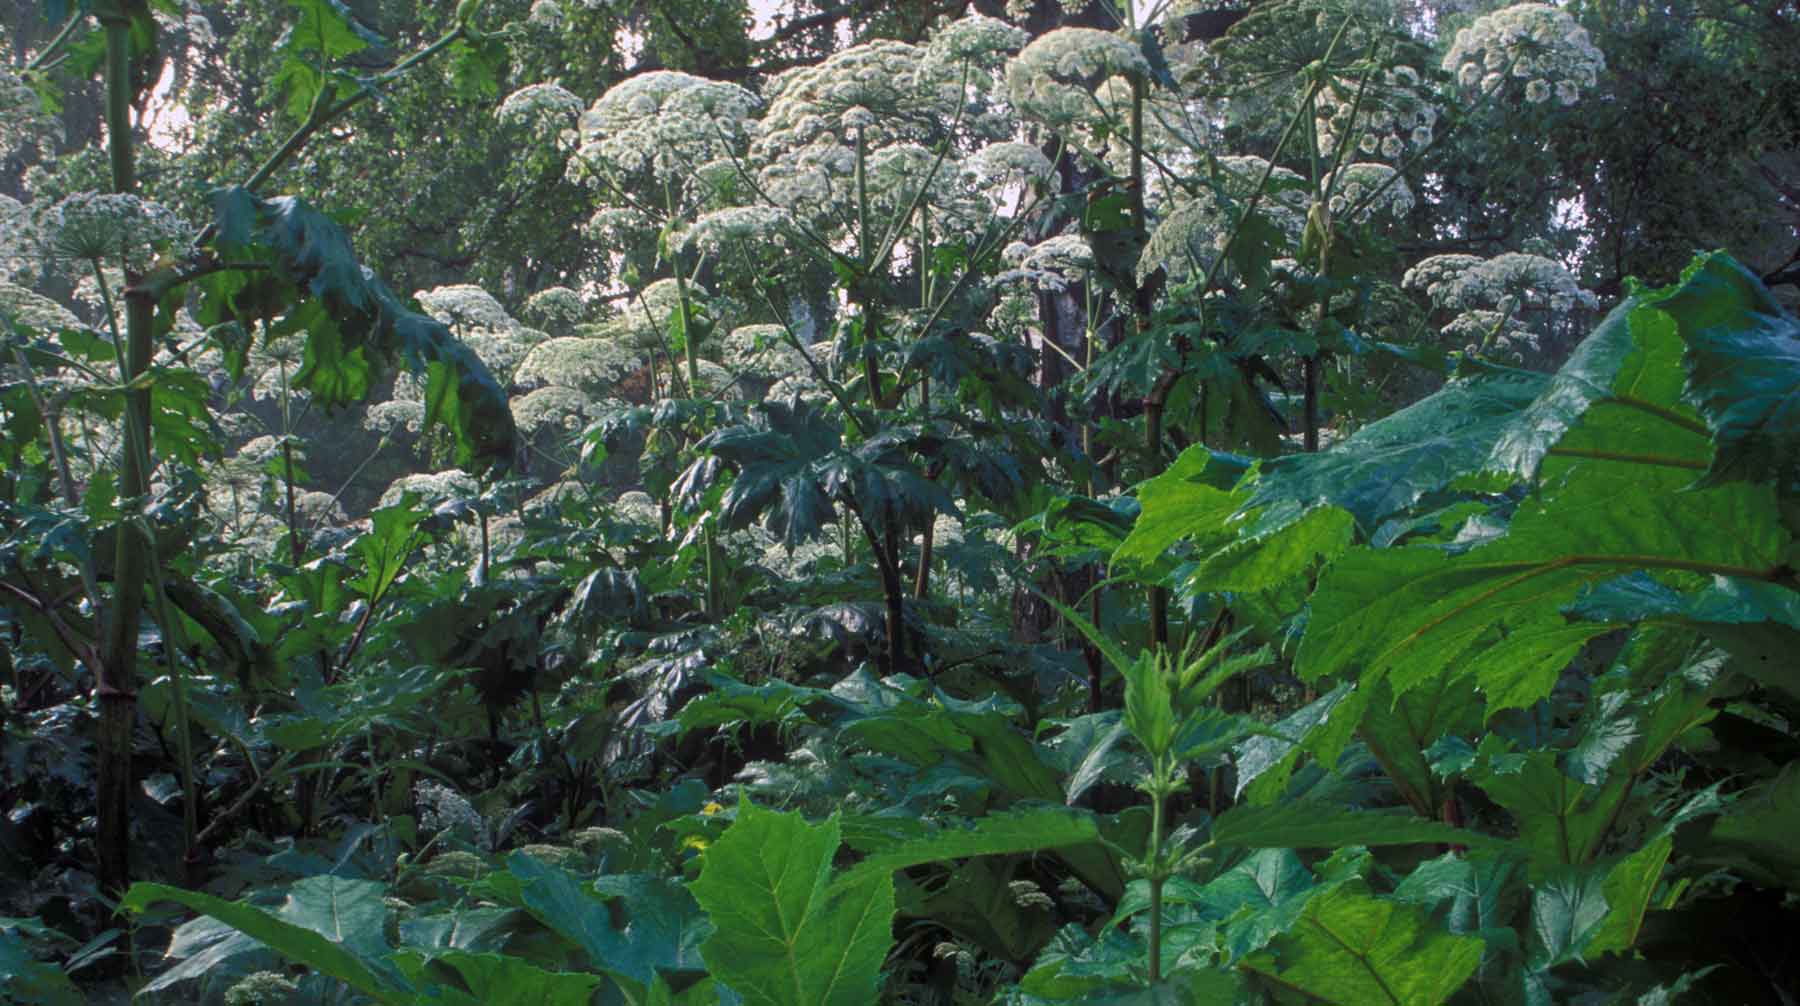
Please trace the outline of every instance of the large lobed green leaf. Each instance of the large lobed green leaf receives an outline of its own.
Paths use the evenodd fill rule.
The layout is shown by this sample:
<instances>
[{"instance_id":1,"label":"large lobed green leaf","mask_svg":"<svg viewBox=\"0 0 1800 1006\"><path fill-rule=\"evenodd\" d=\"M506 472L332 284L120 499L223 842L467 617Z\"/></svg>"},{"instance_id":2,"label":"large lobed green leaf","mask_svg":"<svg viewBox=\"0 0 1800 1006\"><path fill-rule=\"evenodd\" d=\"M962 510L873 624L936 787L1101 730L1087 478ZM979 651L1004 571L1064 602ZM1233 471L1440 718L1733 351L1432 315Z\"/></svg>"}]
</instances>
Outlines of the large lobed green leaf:
<instances>
[{"instance_id":1,"label":"large lobed green leaf","mask_svg":"<svg viewBox=\"0 0 1800 1006\"><path fill-rule=\"evenodd\" d=\"M831 863L841 841L838 817L810 826L801 815L766 810L741 800L735 821L705 853L701 874L689 887L717 928L700 949L712 975L741 995L748 1006L869 1006L876 1001L880 969L890 945L895 899L891 874L884 870L832 876Z\"/></svg>"},{"instance_id":2,"label":"large lobed green leaf","mask_svg":"<svg viewBox=\"0 0 1800 1006\"><path fill-rule=\"evenodd\" d=\"M1472 936L1453 935L1434 926L1423 911L1407 904L1372 897L1347 885L1312 898L1300 920L1265 950L1247 957L1243 965L1281 985L1299 990L1316 1001L1347 1006L1439 1006L1469 978L1481 961L1484 941Z\"/></svg>"},{"instance_id":3,"label":"large lobed green leaf","mask_svg":"<svg viewBox=\"0 0 1800 1006\"><path fill-rule=\"evenodd\" d=\"M1690 473L1613 461L1587 460L1566 464L1545 469L1563 483L1523 503L1506 536L1463 553L1431 546L1352 550L1326 571L1312 600L1311 619L1296 662L1308 680L1360 669L1364 675L1389 676L1398 695L1459 665L1475 676L1487 699L1489 712L1531 704L1549 693L1557 674L1588 640L1621 624L1569 622L1562 613L1585 589L1634 570L1696 570L1759 578L1775 576L1789 543L1770 489L1741 483L1701 491L1679 492Z\"/></svg>"},{"instance_id":4,"label":"large lobed green leaf","mask_svg":"<svg viewBox=\"0 0 1800 1006\"><path fill-rule=\"evenodd\" d=\"M1327 451L1284 457L1266 463L1248 504L1261 507L1288 500L1307 507L1326 503L1350 512L1367 536L1388 518L1451 486L1481 467L1518 414L1544 390L1548 381L1543 375L1497 368L1453 381L1434 395L1360 430Z\"/></svg>"}]
</instances>

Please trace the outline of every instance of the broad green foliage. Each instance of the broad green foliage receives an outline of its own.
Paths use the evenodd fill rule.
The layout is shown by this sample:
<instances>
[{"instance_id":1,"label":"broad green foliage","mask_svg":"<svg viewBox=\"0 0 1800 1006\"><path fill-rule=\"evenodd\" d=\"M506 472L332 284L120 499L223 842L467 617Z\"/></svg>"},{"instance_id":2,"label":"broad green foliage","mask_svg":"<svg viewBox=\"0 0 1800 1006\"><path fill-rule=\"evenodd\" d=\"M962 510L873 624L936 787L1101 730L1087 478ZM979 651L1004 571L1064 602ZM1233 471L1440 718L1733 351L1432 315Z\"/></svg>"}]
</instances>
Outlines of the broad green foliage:
<instances>
[{"instance_id":1,"label":"broad green foliage","mask_svg":"<svg viewBox=\"0 0 1800 1006\"><path fill-rule=\"evenodd\" d=\"M382 884L347 880L327 875L297 882L280 911L270 912L255 906L154 883L135 884L120 904L124 910L141 912L157 901L174 901L211 916L284 955L339 980L382 1003L401 1004L409 1001L409 990L382 958L384 913Z\"/></svg>"},{"instance_id":2,"label":"broad green foliage","mask_svg":"<svg viewBox=\"0 0 1800 1006\"><path fill-rule=\"evenodd\" d=\"M1800 459L1792 222L1773 216L1796 116L1767 87L1800 35L1712 0L1645 14L1621 6L1302 0L1234 4L1008 3L945 19L919 5L805 5L762 18L741 0L190 3L55 3L0 25L20 49L0 83L0 227L0 793L0 999L407 1004L1209 1006L1741 1003L1797 986L1786 937L1797 882ZM1645 206L1681 182L1696 165L1719 175L1719 204ZM1731 246L1678 275L1666 244ZM1615 274L1644 261L1660 290Z\"/></svg>"},{"instance_id":3,"label":"broad green foliage","mask_svg":"<svg viewBox=\"0 0 1800 1006\"><path fill-rule=\"evenodd\" d=\"M1322 1002L1337 1004L1391 1003L1397 1006L1428 1006L1443 1002L1468 979L1480 962L1483 947L1479 939L1448 934L1433 927L1419 910L1359 893L1349 885L1312 898L1292 927L1263 950L1245 959L1243 966Z\"/></svg>"},{"instance_id":4,"label":"broad green foliage","mask_svg":"<svg viewBox=\"0 0 1800 1006\"><path fill-rule=\"evenodd\" d=\"M812 826L796 815L764 810L744 800L733 825L705 851L702 873L691 888L716 928L700 949L714 975L754 1006L853 1006L870 1002L888 943L894 904L893 880L885 869L835 875L830 867L841 837L837 818Z\"/></svg>"}]
</instances>

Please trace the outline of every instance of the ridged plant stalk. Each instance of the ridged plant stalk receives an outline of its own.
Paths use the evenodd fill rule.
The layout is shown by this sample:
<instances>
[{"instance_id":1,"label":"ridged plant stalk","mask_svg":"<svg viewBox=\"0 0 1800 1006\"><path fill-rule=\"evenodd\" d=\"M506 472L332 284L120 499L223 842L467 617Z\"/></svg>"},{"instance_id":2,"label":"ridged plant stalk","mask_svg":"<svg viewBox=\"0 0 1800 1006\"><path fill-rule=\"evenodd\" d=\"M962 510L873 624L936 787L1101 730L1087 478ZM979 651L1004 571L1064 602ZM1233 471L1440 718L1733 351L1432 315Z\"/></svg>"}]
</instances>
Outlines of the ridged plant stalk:
<instances>
[{"instance_id":1,"label":"ridged plant stalk","mask_svg":"<svg viewBox=\"0 0 1800 1006\"><path fill-rule=\"evenodd\" d=\"M674 250L671 246L667 251L676 284L678 303L677 309L681 328L684 361L690 396L699 395L699 372L693 309L686 278ZM710 524L703 529L704 571L705 578L704 609L707 616L715 619L721 616L713 530ZM665 180L664 187L665 204L669 219L674 219L675 211L673 191Z\"/></svg>"},{"instance_id":2,"label":"ridged plant stalk","mask_svg":"<svg viewBox=\"0 0 1800 1006\"><path fill-rule=\"evenodd\" d=\"M127 290L120 381L125 399L126 447L120 460L121 516L115 541L113 599L103 615L100 663L95 669L100 716L97 740L97 873L102 891L122 892L129 882L130 819L129 808L132 785L132 738L136 716L136 670L139 626L149 554L139 518L148 488L148 471L136 446L149 444L150 391L137 383L150 364L154 300L140 291ZM105 36L106 118L112 191L130 195L136 188L131 116L131 19L123 4L114 2L95 9ZM137 278L127 273L128 286Z\"/></svg>"}]
</instances>

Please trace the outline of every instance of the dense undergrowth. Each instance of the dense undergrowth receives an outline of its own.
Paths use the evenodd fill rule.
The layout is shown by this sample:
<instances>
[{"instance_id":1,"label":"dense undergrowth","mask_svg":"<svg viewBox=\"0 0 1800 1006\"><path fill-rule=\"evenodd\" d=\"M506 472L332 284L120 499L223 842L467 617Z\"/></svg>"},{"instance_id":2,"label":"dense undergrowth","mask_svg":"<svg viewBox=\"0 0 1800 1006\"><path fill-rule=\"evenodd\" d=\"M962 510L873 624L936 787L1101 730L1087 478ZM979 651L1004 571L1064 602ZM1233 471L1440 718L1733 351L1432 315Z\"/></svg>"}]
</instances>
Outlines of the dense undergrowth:
<instances>
[{"instance_id":1,"label":"dense undergrowth","mask_svg":"<svg viewBox=\"0 0 1800 1006\"><path fill-rule=\"evenodd\" d=\"M978 14L937 27L927 43L863 43L751 90L663 70L624 80L591 106L537 82L501 102L501 121L537 132L531 171L564 172L596 191L613 274L516 298L532 329L473 286L397 294L357 258L344 220L266 183L344 117L437 60L459 96L489 97L528 28L487 26L471 2L376 73L349 59L385 42L332 0L296 0L275 83L291 133L241 184L213 184L199 229L132 195L69 197L37 221L45 291L0 287L0 447L0 1002L619 1004L1630 1004L1787 1002L1800 977L1788 940L1798 888L1800 645L1800 324L1729 253L1703 253L1668 287L1629 284L1609 312L1550 254L1405 256L1394 244L1417 199L1446 205L1442 137L1525 123L1560 130L1603 64L1566 12L1528 3L1479 19L1424 76L1406 23L1369 5L1272 2L1187 52L1150 23L1027 34ZM26 76L46 93L64 61L107 79L111 189L135 192L131 68L168 4L93 3L69 13L69 58L40 51ZM385 492L357 482L370 463L398 465ZM1281 122L1248 141L1241 106Z\"/></svg>"}]
</instances>

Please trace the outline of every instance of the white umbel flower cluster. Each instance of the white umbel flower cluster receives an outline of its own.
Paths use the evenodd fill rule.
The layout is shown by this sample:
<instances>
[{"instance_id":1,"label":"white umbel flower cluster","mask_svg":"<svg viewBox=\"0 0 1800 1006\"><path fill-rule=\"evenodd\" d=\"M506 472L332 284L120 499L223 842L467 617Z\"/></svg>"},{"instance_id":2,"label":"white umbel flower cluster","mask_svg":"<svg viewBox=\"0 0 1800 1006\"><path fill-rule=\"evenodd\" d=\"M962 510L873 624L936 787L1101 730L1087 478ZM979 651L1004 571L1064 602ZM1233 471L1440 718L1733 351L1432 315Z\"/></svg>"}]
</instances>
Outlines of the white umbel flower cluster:
<instances>
[{"instance_id":1,"label":"white umbel flower cluster","mask_svg":"<svg viewBox=\"0 0 1800 1006\"><path fill-rule=\"evenodd\" d=\"M1036 39L1007 64L1006 78L1010 99L1019 112L1056 128L1092 119L1097 107L1085 81L1097 77L1145 75L1149 72L1148 62L1138 47L1121 35L1090 28L1059 28Z\"/></svg>"},{"instance_id":2,"label":"white umbel flower cluster","mask_svg":"<svg viewBox=\"0 0 1800 1006\"><path fill-rule=\"evenodd\" d=\"M738 152L747 137L748 122L760 104L755 95L739 86L673 71L654 71L631 77L608 90L580 118L578 150L569 163L572 178L591 181L596 170L632 175L646 173L659 180L681 180L697 166Z\"/></svg>"},{"instance_id":3,"label":"white umbel flower cluster","mask_svg":"<svg viewBox=\"0 0 1800 1006\"><path fill-rule=\"evenodd\" d=\"M515 398L509 404L516 426L528 436L547 430L571 432L584 428L596 415L595 400L578 388L550 385Z\"/></svg>"},{"instance_id":4,"label":"white umbel flower cluster","mask_svg":"<svg viewBox=\"0 0 1800 1006\"><path fill-rule=\"evenodd\" d=\"M735 328L719 343L722 358L727 367L758 378L777 380L791 375L812 373L805 359L789 342L782 326L775 324L754 324Z\"/></svg>"},{"instance_id":5,"label":"white umbel flower cluster","mask_svg":"<svg viewBox=\"0 0 1800 1006\"><path fill-rule=\"evenodd\" d=\"M750 148L754 161L770 166L816 146L842 148L854 164L853 151L859 131L867 149L895 142L931 140L933 132L953 115L962 95L939 95L922 67L923 49L895 40L877 40L847 48L814 65L789 70L772 79L767 89L769 103Z\"/></svg>"},{"instance_id":6,"label":"white umbel flower cluster","mask_svg":"<svg viewBox=\"0 0 1800 1006\"><path fill-rule=\"evenodd\" d=\"M511 329L494 329L480 328L463 330L459 336L460 340L474 352L502 384L510 379L514 371L522 362L532 347L549 337L543 332L523 327Z\"/></svg>"},{"instance_id":7,"label":"white umbel flower cluster","mask_svg":"<svg viewBox=\"0 0 1800 1006\"><path fill-rule=\"evenodd\" d=\"M552 286L531 295L522 306L521 313L529 321L548 329L556 330L558 334L582 321L586 317L587 309L579 293L572 289L562 286Z\"/></svg>"},{"instance_id":8,"label":"white umbel flower cluster","mask_svg":"<svg viewBox=\"0 0 1800 1006\"><path fill-rule=\"evenodd\" d=\"M396 506L408 492L417 496L421 505L427 509L452 499L472 499L480 494L480 485L474 477L461 469L450 469L435 473L416 473L404 475L394 480L380 496L379 507Z\"/></svg>"},{"instance_id":9,"label":"white umbel flower cluster","mask_svg":"<svg viewBox=\"0 0 1800 1006\"><path fill-rule=\"evenodd\" d=\"M37 146L46 156L50 151L50 143L60 135L60 126L57 120L45 112L38 96L24 80L9 68L0 66L0 157L5 157L24 147Z\"/></svg>"},{"instance_id":10,"label":"white umbel flower cluster","mask_svg":"<svg viewBox=\"0 0 1800 1006\"><path fill-rule=\"evenodd\" d=\"M1486 94L1498 93L1512 81L1524 82L1520 93L1528 103L1541 104L1554 95L1561 105L1572 105L1579 101L1583 91L1593 88L1604 65L1604 56L1592 42L1588 33L1565 11L1546 3L1522 3L1487 14L1459 32L1443 61L1443 69L1455 75L1459 86Z\"/></svg>"},{"instance_id":11,"label":"white umbel flower cluster","mask_svg":"<svg viewBox=\"0 0 1800 1006\"><path fill-rule=\"evenodd\" d=\"M1572 311L1597 307L1598 297L1582 287L1572 273L1551 258L1520 252L1507 252L1490 259L1464 254L1437 255L1421 261L1406 273L1401 284L1407 289L1424 292L1435 308L1457 313L1442 331L1445 338L1474 352L1482 347L1504 346L1518 353L1535 347L1542 329L1566 317Z\"/></svg>"},{"instance_id":12,"label":"white umbel flower cluster","mask_svg":"<svg viewBox=\"0 0 1800 1006\"><path fill-rule=\"evenodd\" d=\"M0 281L9 280L31 271L37 263L32 251L40 242L30 209L12 197L0 194Z\"/></svg>"},{"instance_id":13,"label":"white umbel flower cluster","mask_svg":"<svg viewBox=\"0 0 1800 1006\"><path fill-rule=\"evenodd\" d=\"M982 186L1017 184L1030 184L1049 179L1054 169L1048 157L1037 146L1017 141L1002 141L984 147L974 153L968 161L968 167Z\"/></svg>"},{"instance_id":14,"label":"white umbel flower cluster","mask_svg":"<svg viewBox=\"0 0 1800 1006\"><path fill-rule=\"evenodd\" d=\"M1356 210L1354 219L1360 222L1379 216L1402 217L1411 212L1415 204L1415 197L1403 178L1397 178L1395 168L1386 164L1358 161L1341 168L1328 208L1335 218ZM1329 174L1326 179L1328 186L1333 180Z\"/></svg>"},{"instance_id":15,"label":"white umbel flower cluster","mask_svg":"<svg viewBox=\"0 0 1800 1006\"><path fill-rule=\"evenodd\" d=\"M1007 54L1018 52L1030 37L1025 31L997 19L976 13L971 13L959 19L941 24L934 31L925 48L924 62L927 69L951 72L967 63L990 68L998 66Z\"/></svg>"},{"instance_id":16,"label":"white umbel flower cluster","mask_svg":"<svg viewBox=\"0 0 1800 1006\"><path fill-rule=\"evenodd\" d=\"M1087 241L1076 233L1052 236L1034 245L1016 241L1003 249L1003 258L1012 268L995 277L997 283L1023 281L1041 289L1060 291L1070 284L1083 281L1092 273L1094 265L1093 252Z\"/></svg>"},{"instance_id":17,"label":"white umbel flower cluster","mask_svg":"<svg viewBox=\"0 0 1800 1006\"><path fill-rule=\"evenodd\" d=\"M510 316L497 300L480 287L472 284L453 284L415 292L415 297L426 314L458 330L471 329L509 330L518 327L518 322Z\"/></svg>"},{"instance_id":18,"label":"white umbel flower cluster","mask_svg":"<svg viewBox=\"0 0 1800 1006\"><path fill-rule=\"evenodd\" d=\"M513 375L513 382L522 387L556 386L600 393L640 368L644 361L633 348L611 339L573 336L549 339L535 346L526 354Z\"/></svg>"},{"instance_id":19,"label":"white umbel flower cluster","mask_svg":"<svg viewBox=\"0 0 1800 1006\"><path fill-rule=\"evenodd\" d=\"M1298 240L1305 223L1305 209L1297 201L1299 187L1303 180L1299 173L1277 166L1270 170L1267 160L1249 155L1216 158L1226 200L1211 190L1181 201L1151 232L1137 267L1140 278L1162 266L1171 278L1178 281L1203 273L1229 240L1230 231L1244 210L1258 182L1268 170L1270 191L1258 201L1256 211L1291 240Z\"/></svg>"},{"instance_id":20,"label":"white umbel flower cluster","mask_svg":"<svg viewBox=\"0 0 1800 1006\"><path fill-rule=\"evenodd\" d=\"M1509 312L1534 309L1563 313L1579 307L1592 309L1599 301L1593 293L1584 289L1566 267L1546 257L1520 252L1507 252L1491 259L1461 254L1433 256L1418 263L1403 278L1404 288L1424 291L1437 308L1460 309L1485 306Z\"/></svg>"},{"instance_id":21,"label":"white umbel flower cluster","mask_svg":"<svg viewBox=\"0 0 1800 1006\"><path fill-rule=\"evenodd\" d=\"M1319 91L1316 101L1317 113L1314 124L1321 153L1334 155L1340 143L1353 138L1358 156L1394 162L1431 144L1440 111L1426 96L1417 70L1404 64L1386 71L1362 91L1360 105L1357 99L1360 82L1334 81Z\"/></svg>"},{"instance_id":22,"label":"white umbel flower cluster","mask_svg":"<svg viewBox=\"0 0 1800 1006\"><path fill-rule=\"evenodd\" d=\"M35 219L35 228L50 259L84 265L96 260L134 270L146 268L156 250L191 240L195 230L165 206L133 195L87 192L72 194L47 208Z\"/></svg>"},{"instance_id":23,"label":"white umbel flower cluster","mask_svg":"<svg viewBox=\"0 0 1800 1006\"><path fill-rule=\"evenodd\" d=\"M394 399L370 406L365 412L362 424L364 429L385 435L391 435L403 430L416 435L422 429L424 420L424 402L401 399Z\"/></svg>"},{"instance_id":24,"label":"white umbel flower cluster","mask_svg":"<svg viewBox=\"0 0 1800 1006\"><path fill-rule=\"evenodd\" d=\"M926 188L918 203L929 216L934 232L973 237L985 223L990 213L990 203L974 186L974 176L954 157L939 158L937 153L918 144L900 143L876 151L867 158L866 177L871 209L878 214L878 219L895 219L913 204L921 186Z\"/></svg>"},{"instance_id":25,"label":"white umbel flower cluster","mask_svg":"<svg viewBox=\"0 0 1800 1006\"><path fill-rule=\"evenodd\" d=\"M768 261L764 256L780 255L788 251L793 223L790 213L778 207L758 206L736 206L716 210L700 215L683 234L680 243L680 250L702 254L739 263L746 254L758 262Z\"/></svg>"},{"instance_id":26,"label":"white umbel flower cluster","mask_svg":"<svg viewBox=\"0 0 1800 1006\"><path fill-rule=\"evenodd\" d=\"M500 122L530 130L533 135L546 138L560 138L564 132L575 128L585 106L579 97L558 84L552 82L526 85L508 95L497 107L495 115Z\"/></svg>"},{"instance_id":27,"label":"white umbel flower cluster","mask_svg":"<svg viewBox=\"0 0 1800 1006\"><path fill-rule=\"evenodd\" d=\"M634 296L626 298L618 315L588 329L595 335L633 349L645 349L663 346L669 321L679 307L681 291L676 279L666 278L651 283ZM689 282L686 287L690 304L704 304L709 294L700 284Z\"/></svg>"},{"instance_id":28,"label":"white umbel flower cluster","mask_svg":"<svg viewBox=\"0 0 1800 1006\"><path fill-rule=\"evenodd\" d=\"M8 322L29 327L43 333L50 333L65 329L81 329L85 327L73 313L54 301L22 286L0 280L0 318Z\"/></svg>"}]
</instances>

